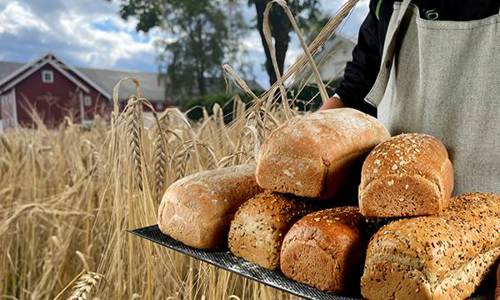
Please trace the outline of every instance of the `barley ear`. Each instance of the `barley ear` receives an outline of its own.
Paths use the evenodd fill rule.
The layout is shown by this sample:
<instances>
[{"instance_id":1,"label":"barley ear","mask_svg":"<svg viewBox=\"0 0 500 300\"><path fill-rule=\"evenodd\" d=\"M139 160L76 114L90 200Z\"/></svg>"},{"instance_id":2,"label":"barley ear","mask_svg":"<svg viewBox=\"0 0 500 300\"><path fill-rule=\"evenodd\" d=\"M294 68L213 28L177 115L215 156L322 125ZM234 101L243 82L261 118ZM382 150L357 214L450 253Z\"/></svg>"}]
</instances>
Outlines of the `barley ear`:
<instances>
[{"instance_id":1,"label":"barley ear","mask_svg":"<svg viewBox=\"0 0 500 300\"><path fill-rule=\"evenodd\" d=\"M154 160L155 182L155 198L159 202L161 199L164 189L166 174L167 157L165 141L163 131L160 122L156 130L153 144L154 148Z\"/></svg>"},{"instance_id":2,"label":"barley ear","mask_svg":"<svg viewBox=\"0 0 500 300\"><path fill-rule=\"evenodd\" d=\"M142 191L142 168L141 153L142 131L143 124L142 115L142 103L134 96L129 99L127 106L127 125L129 137L130 155L131 159L133 163L134 173L134 179L138 188Z\"/></svg>"},{"instance_id":3,"label":"barley ear","mask_svg":"<svg viewBox=\"0 0 500 300\"><path fill-rule=\"evenodd\" d=\"M73 291L68 300L82 300L91 299L91 294L93 290L98 284L103 277L102 275L97 273L91 272L86 272L78 279L73 287Z\"/></svg>"}]
</instances>

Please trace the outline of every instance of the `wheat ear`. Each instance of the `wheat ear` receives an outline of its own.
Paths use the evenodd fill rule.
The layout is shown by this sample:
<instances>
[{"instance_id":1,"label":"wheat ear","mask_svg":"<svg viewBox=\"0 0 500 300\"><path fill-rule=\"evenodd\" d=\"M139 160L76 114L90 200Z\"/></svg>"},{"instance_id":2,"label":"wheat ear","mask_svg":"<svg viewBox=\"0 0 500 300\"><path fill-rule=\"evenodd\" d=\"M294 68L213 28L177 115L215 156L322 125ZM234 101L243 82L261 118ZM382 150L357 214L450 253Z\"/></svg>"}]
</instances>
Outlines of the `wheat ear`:
<instances>
[{"instance_id":1,"label":"wheat ear","mask_svg":"<svg viewBox=\"0 0 500 300\"><path fill-rule=\"evenodd\" d=\"M141 159L142 123L142 117L141 113L142 105L135 96L134 96L129 99L127 106L127 124L129 136L130 155L133 163L134 173L134 178L138 188L142 191L142 164Z\"/></svg>"},{"instance_id":2,"label":"wheat ear","mask_svg":"<svg viewBox=\"0 0 500 300\"><path fill-rule=\"evenodd\" d=\"M167 156L164 136L162 127L160 122L158 123L154 138L153 144L154 148L154 159L155 181L155 200L160 201L164 190L164 186L166 174Z\"/></svg>"},{"instance_id":3,"label":"wheat ear","mask_svg":"<svg viewBox=\"0 0 500 300\"><path fill-rule=\"evenodd\" d=\"M87 272L80 277L73 287L73 291L68 300L84 300L91 299L90 296L92 290L99 282L103 276L100 274L92 272Z\"/></svg>"}]
</instances>

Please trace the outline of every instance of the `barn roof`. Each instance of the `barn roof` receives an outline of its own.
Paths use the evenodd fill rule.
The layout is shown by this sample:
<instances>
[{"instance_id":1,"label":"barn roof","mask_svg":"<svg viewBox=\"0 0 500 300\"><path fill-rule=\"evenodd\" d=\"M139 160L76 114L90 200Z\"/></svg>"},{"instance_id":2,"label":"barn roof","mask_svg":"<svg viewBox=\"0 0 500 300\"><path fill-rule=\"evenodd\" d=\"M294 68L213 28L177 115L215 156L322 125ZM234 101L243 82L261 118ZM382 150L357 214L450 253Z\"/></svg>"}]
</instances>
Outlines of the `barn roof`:
<instances>
[{"instance_id":1,"label":"barn roof","mask_svg":"<svg viewBox=\"0 0 500 300\"><path fill-rule=\"evenodd\" d=\"M108 98L110 98L109 94L94 83L86 78L77 71L68 66L51 54L48 54L30 63L23 65L0 80L0 92L4 92L9 90L24 80L33 73L47 65L49 65L55 69L69 80L71 81L88 94L89 91L88 87L81 80L87 82L87 85L91 86L99 91L103 95Z\"/></svg>"},{"instance_id":2,"label":"barn roof","mask_svg":"<svg viewBox=\"0 0 500 300\"><path fill-rule=\"evenodd\" d=\"M144 72L136 72L116 70L99 69L89 68L76 68L88 78L90 78L97 84L107 90L111 95L114 87L119 80L128 77L136 78L140 82L142 95L149 100L161 100L166 98L164 84L159 80L158 73ZM120 84L120 98L127 98L130 96L135 94L135 86L129 81Z\"/></svg>"},{"instance_id":3,"label":"barn roof","mask_svg":"<svg viewBox=\"0 0 500 300\"><path fill-rule=\"evenodd\" d=\"M74 75L79 78L75 81L83 81L97 89L101 94L107 98L111 98L113 89L117 82L126 77L132 77L138 79L141 85L142 96L151 101L167 101L164 82L159 79L159 74L151 72L137 72L121 70L115 70L92 68L75 68L67 65L54 55L49 53L30 63L24 63L4 61L0 61L0 87L5 88L7 83L11 85L16 83L13 78L19 77L19 74L28 73L42 66L46 63L49 63L63 72L68 71L65 75L71 79L75 80ZM121 100L126 99L135 94L135 85L130 81L126 81L121 84L119 94ZM249 87L253 90L259 91L263 89L256 80L246 80Z\"/></svg>"},{"instance_id":4,"label":"barn roof","mask_svg":"<svg viewBox=\"0 0 500 300\"><path fill-rule=\"evenodd\" d=\"M25 64L22 63L14 62L0 61L0 80L2 80L9 75L15 71L20 68Z\"/></svg>"},{"instance_id":5,"label":"barn roof","mask_svg":"<svg viewBox=\"0 0 500 300\"><path fill-rule=\"evenodd\" d=\"M165 91L163 83L158 78L158 73L146 72L136 72L120 70L113 70L90 68L75 68L67 67L78 76L89 84L96 85L98 89L103 91L106 97L112 95L113 88L118 81L126 77L134 77L140 81L142 94L143 96L151 101L165 101ZM17 62L0 61L0 82L2 82L29 65L30 63L26 64ZM135 94L135 87L131 81L125 81L120 86L120 98L125 99L134 94ZM38 61L51 54L48 54L37 60ZM62 64L63 64L60 60L56 59Z\"/></svg>"}]
</instances>

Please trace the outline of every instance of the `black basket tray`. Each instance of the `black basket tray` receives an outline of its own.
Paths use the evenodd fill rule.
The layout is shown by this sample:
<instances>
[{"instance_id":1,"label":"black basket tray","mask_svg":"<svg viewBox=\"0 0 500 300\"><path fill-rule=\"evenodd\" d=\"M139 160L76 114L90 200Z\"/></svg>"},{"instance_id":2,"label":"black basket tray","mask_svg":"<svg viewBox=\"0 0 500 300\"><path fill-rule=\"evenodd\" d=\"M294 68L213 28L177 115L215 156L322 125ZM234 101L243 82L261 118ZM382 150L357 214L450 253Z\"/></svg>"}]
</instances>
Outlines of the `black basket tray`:
<instances>
[{"instance_id":1,"label":"black basket tray","mask_svg":"<svg viewBox=\"0 0 500 300\"><path fill-rule=\"evenodd\" d=\"M257 265L246 261L233 255L227 251L210 251L194 249L185 245L162 233L159 229L157 225L151 226L129 231L135 235L194 258L203 261L221 268L272 287L309 300L361 300L360 295L347 296L336 295L332 293L323 292L308 286L286 278L281 272L268 270ZM494 280L495 271L489 277L469 300L478 300L493 299L492 293L495 289Z\"/></svg>"},{"instance_id":2,"label":"black basket tray","mask_svg":"<svg viewBox=\"0 0 500 300\"><path fill-rule=\"evenodd\" d=\"M360 297L346 296L341 296L330 293L320 291L308 286L286 278L281 272L268 270L257 265L246 261L233 255L227 251L210 251L194 249L185 245L162 233L159 229L157 225L146 227L129 231L138 236L194 258L203 261L221 268L272 287L295 295L305 299L314 300L360 300Z\"/></svg>"}]
</instances>

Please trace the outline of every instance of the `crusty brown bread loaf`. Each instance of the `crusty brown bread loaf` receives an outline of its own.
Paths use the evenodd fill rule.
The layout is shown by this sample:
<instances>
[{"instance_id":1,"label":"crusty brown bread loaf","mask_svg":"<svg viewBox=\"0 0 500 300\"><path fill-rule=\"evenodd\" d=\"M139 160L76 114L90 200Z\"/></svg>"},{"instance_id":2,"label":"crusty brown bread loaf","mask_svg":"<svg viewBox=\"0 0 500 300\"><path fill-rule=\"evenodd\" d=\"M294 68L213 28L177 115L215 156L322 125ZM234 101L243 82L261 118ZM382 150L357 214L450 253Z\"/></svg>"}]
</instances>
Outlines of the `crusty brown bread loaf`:
<instances>
[{"instance_id":1,"label":"crusty brown bread loaf","mask_svg":"<svg viewBox=\"0 0 500 300\"><path fill-rule=\"evenodd\" d=\"M314 207L310 204L291 196L275 193L265 192L257 195L243 204L238 210L231 224L229 235L229 248L232 253L237 256L266 268L271 269L277 269L279 266L279 256L283 239L285 235L292 225L303 216L313 211Z\"/></svg>"},{"instance_id":2,"label":"crusty brown bread loaf","mask_svg":"<svg viewBox=\"0 0 500 300\"><path fill-rule=\"evenodd\" d=\"M363 164L361 182L359 189L359 200L360 212L366 217L395 217L428 215L437 214L447 207L453 188L453 168L446 149L440 141L430 135L420 134L403 134L394 137L376 147L368 156Z\"/></svg>"},{"instance_id":3,"label":"crusty brown bread loaf","mask_svg":"<svg viewBox=\"0 0 500 300\"><path fill-rule=\"evenodd\" d=\"M285 237L282 247L280 261L280 266L284 275L292 279L309 285L324 291L343 292L358 287L359 279L361 275L365 250L367 242L363 237L362 233L363 219L357 208L351 207L339 207L320 211L309 214L294 224Z\"/></svg>"},{"instance_id":4,"label":"crusty brown bread loaf","mask_svg":"<svg viewBox=\"0 0 500 300\"><path fill-rule=\"evenodd\" d=\"M414 218L397 221L383 227L378 231L369 244L364 272L361 283L362 295L368 300L387 299L431 299L435 300L446 299L464 299L470 296L483 278L500 259L500 195L477 193L470 193L451 199L449 208L440 215Z\"/></svg>"},{"instance_id":5,"label":"crusty brown bread loaf","mask_svg":"<svg viewBox=\"0 0 500 300\"><path fill-rule=\"evenodd\" d=\"M379 143L386 140L390 137L389 133L379 121L372 117L359 111L348 108L328 110L296 117L288 121L273 132L263 144L258 155L256 176L258 184L263 188L271 191L294 194L299 196L315 198L328 198L334 196L347 181L351 180L349 173L352 165ZM359 169L357 173L359 179Z\"/></svg>"},{"instance_id":6,"label":"crusty brown bread loaf","mask_svg":"<svg viewBox=\"0 0 500 300\"><path fill-rule=\"evenodd\" d=\"M242 203L261 191L255 180L255 165L243 165L202 172L185 177L172 184L166 191L160 204L158 216L158 224L161 231L175 239L189 246L202 249L222 248L227 246L227 236L232 218L237 209Z\"/></svg>"}]
</instances>

